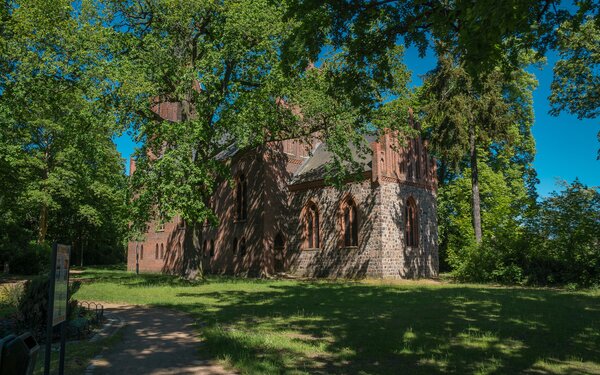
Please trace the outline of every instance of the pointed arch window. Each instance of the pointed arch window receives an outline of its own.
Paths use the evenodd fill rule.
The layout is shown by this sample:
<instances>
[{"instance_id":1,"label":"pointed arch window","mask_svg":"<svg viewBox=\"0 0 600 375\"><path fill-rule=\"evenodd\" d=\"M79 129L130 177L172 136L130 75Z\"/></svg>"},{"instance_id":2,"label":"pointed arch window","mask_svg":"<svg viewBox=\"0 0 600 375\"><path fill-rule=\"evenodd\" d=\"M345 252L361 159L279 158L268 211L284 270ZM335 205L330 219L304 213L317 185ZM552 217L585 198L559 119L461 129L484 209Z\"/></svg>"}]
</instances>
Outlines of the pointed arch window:
<instances>
[{"instance_id":1,"label":"pointed arch window","mask_svg":"<svg viewBox=\"0 0 600 375\"><path fill-rule=\"evenodd\" d=\"M274 249L277 250L284 250L285 248L285 238L282 233L281 231L277 233L274 239Z\"/></svg>"},{"instance_id":2,"label":"pointed arch window","mask_svg":"<svg viewBox=\"0 0 600 375\"><path fill-rule=\"evenodd\" d=\"M316 204L310 201L306 207L304 215L305 227L305 239L306 237L305 248L308 249L315 249L320 248L320 234L319 213Z\"/></svg>"},{"instance_id":3,"label":"pointed arch window","mask_svg":"<svg viewBox=\"0 0 600 375\"><path fill-rule=\"evenodd\" d=\"M246 242L244 237L242 237L239 243L239 253L241 257L244 257L246 253Z\"/></svg>"},{"instance_id":4,"label":"pointed arch window","mask_svg":"<svg viewBox=\"0 0 600 375\"><path fill-rule=\"evenodd\" d=\"M161 244L160 247L160 258L163 259L164 259L164 244Z\"/></svg>"},{"instance_id":5,"label":"pointed arch window","mask_svg":"<svg viewBox=\"0 0 600 375\"><path fill-rule=\"evenodd\" d=\"M410 247L414 247L418 246L419 234L418 215L417 206L415 201L413 197L408 197L405 208L405 239L406 245Z\"/></svg>"},{"instance_id":6,"label":"pointed arch window","mask_svg":"<svg viewBox=\"0 0 600 375\"><path fill-rule=\"evenodd\" d=\"M353 247L358 246L358 214L355 202L350 196L342 203L341 207L342 223L342 227L343 243L344 247Z\"/></svg>"},{"instance_id":7,"label":"pointed arch window","mask_svg":"<svg viewBox=\"0 0 600 375\"><path fill-rule=\"evenodd\" d=\"M144 256L144 247L145 246L141 245L140 252L140 260L143 260Z\"/></svg>"},{"instance_id":8,"label":"pointed arch window","mask_svg":"<svg viewBox=\"0 0 600 375\"><path fill-rule=\"evenodd\" d=\"M155 259L159 259L159 246L160 245L156 244L155 249Z\"/></svg>"},{"instance_id":9,"label":"pointed arch window","mask_svg":"<svg viewBox=\"0 0 600 375\"><path fill-rule=\"evenodd\" d=\"M244 174L240 174L237 179L236 184L236 192L235 196L236 200L236 220L245 220L247 217L247 182Z\"/></svg>"}]
</instances>

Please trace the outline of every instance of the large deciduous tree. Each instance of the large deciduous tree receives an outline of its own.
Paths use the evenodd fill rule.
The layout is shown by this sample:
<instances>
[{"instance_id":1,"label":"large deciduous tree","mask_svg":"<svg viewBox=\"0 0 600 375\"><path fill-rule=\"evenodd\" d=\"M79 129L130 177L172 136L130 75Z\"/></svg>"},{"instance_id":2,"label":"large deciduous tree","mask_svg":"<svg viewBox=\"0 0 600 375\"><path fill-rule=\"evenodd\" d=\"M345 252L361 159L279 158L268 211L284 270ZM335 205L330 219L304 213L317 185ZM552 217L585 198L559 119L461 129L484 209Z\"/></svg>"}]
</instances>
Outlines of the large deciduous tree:
<instances>
[{"instance_id":1,"label":"large deciduous tree","mask_svg":"<svg viewBox=\"0 0 600 375\"><path fill-rule=\"evenodd\" d=\"M161 221L180 214L191 228L183 246L189 249L198 247L197 225L207 219L215 219L208 205L218 180L230 177L228 164L217 156L233 145L243 150L261 146L270 141L292 138L308 138L316 134L328 141L339 168L345 169L349 141L361 142L363 133L373 131L368 125L370 115L385 94L404 86L406 75L398 57L402 49L389 50L382 58L392 68L383 73L347 65L343 51L333 51L327 56L320 58L318 67L284 63L283 47L298 20L284 17L287 10L286 2L262 0L225 1L221 2L156 0L139 1L105 0L93 17L112 28L112 81L116 83L113 94L123 126L132 126L142 146L137 156L137 170L133 177L134 200L137 216L134 225L143 231L150 213ZM168 120L162 119L151 110L154 105L167 103L177 108L177 115ZM332 171L334 179L340 180L343 174ZM200 266L191 260L187 267Z\"/></svg>"},{"instance_id":2,"label":"large deciduous tree","mask_svg":"<svg viewBox=\"0 0 600 375\"><path fill-rule=\"evenodd\" d=\"M0 193L0 204L10 212L21 227L35 228L38 243L47 241L49 228L56 228L50 239L79 240L73 236L67 237L58 223L70 221L74 227L98 227L113 220L113 215L105 215L112 209L119 211L124 207L125 197L120 180L123 175L122 161L112 140L116 130L114 119L103 99L110 88L102 70L109 58L102 50L105 41L102 27L80 21L77 11L69 1L53 1L22 0L3 2L1 36L0 120L2 124L0 143L3 151L0 162L1 181L8 184Z\"/></svg>"}]
</instances>

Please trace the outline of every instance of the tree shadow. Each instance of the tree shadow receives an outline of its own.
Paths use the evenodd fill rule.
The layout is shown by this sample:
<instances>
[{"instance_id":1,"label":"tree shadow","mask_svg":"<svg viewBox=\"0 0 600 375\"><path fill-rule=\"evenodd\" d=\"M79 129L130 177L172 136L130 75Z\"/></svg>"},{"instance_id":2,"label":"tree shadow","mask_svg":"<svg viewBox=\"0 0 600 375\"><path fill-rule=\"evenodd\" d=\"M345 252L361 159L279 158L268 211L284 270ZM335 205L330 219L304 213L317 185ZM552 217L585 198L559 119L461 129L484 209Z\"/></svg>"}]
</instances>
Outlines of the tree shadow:
<instances>
[{"instance_id":1,"label":"tree shadow","mask_svg":"<svg viewBox=\"0 0 600 375\"><path fill-rule=\"evenodd\" d=\"M321 373L372 374L406 373L415 374L448 373L552 373L538 362L548 360L566 362L557 373L577 373L577 365L569 364L572 359L594 364L596 370L600 369L600 299L583 294L570 294L547 290L456 287L431 288L417 287L372 286L355 283L312 282L292 283L280 282L262 285L262 290L237 290L178 293L177 298L203 297L213 300L218 304L158 304L187 311L205 323L202 333L211 354L219 358L226 358L238 368L254 373Z\"/></svg>"}]
</instances>

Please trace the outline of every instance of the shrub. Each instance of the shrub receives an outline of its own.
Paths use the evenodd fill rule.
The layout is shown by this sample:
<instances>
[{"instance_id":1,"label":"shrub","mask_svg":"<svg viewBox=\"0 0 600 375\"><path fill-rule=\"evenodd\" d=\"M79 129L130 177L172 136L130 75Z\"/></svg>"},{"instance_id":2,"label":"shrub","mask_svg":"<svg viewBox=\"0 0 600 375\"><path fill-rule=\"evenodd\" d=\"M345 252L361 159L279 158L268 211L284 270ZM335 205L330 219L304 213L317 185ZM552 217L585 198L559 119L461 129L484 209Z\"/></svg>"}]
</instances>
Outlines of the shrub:
<instances>
[{"instance_id":1,"label":"shrub","mask_svg":"<svg viewBox=\"0 0 600 375\"><path fill-rule=\"evenodd\" d=\"M27 275L34 275L48 270L51 256L51 247L46 244L38 244L32 241L26 248L13 254L9 262L11 273Z\"/></svg>"},{"instance_id":2,"label":"shrub","mask_svg":"<svg viewBox=\"0 0 600 375\"><path fill-rule=\"evenodd\" d=\"M40 275L25 283L24 287L24 291L18 307L17 319L19 328L31 331L38 339L44 337L48 315L48 299L49 283L47 275ZM69 285L69 289L68 293L69 297L67 315L70 320L76 311L77 301L72 298L73 294L80 288L80 282L76 282Z\"/></svg>"},{"instance_id":3,"label":"shrub","mask_svg":"<svg viewBox=\"0 0 600 375\"><path fill-rule=\"evenodd\" d=\"M6 305L10 306L16 310L18 308L23 296L24 288L23 284L19 283L15 283L3 286L2 287L1 292L2 298L2 302Z\"/></svg>"}]
</instances>

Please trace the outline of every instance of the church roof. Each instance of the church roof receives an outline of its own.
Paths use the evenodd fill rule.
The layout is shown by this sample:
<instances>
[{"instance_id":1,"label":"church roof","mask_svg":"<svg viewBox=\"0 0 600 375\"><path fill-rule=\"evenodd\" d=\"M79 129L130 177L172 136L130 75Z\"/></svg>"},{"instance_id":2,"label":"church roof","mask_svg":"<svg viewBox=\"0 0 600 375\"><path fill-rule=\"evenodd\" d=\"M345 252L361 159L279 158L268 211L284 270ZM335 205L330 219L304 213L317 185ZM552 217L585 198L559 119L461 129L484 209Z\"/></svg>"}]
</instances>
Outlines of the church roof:
<instances>
[{"instance_id":1,"label":"church roof","mask_svg":"<svg viewBox=\"0 0 600 375\"><path fill-rule=\"evenodd\" d=\"M327 148L327 143L321 143L313 152L311 156L301 165L292 178L290 183L295 184L312 181L320 180L325 178L327 171L327 167L333 160L333 154ZM372 170L372 156L370 152L361 152L360 147L350 142L349 147L352 159L359 164L360 171L364 172ZM376 136L364 136L362 147L369 148L371 143L376 140ZM351 162L344 161L345 166L351 166Z\"/></svg>"}]
</instances>

